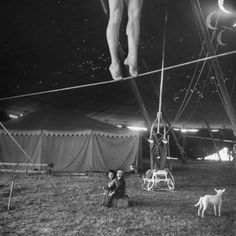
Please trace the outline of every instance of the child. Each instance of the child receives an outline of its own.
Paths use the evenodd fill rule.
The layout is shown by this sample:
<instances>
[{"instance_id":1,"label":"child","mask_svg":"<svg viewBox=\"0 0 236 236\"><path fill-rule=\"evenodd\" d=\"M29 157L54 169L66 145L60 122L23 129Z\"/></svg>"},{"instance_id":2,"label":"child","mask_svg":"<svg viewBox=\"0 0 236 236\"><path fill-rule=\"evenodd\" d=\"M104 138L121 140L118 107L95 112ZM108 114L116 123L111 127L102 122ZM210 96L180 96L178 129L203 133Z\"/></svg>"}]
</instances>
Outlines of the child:
<instances>
[{"instance_id":1,"label":"child","mask_svg":"<svg viewBox=\"0 0 236 236\"><path fill-rule=\"evenodd\" d=\"M109 198L109 194L114 191L115 187L116 173L115 171L111 170L109 170L108 175L109 180L106 186L103 186L104 194L104 199L102 204L103 206L107 206L108 204Z\"/></svg>"}]
</instances>

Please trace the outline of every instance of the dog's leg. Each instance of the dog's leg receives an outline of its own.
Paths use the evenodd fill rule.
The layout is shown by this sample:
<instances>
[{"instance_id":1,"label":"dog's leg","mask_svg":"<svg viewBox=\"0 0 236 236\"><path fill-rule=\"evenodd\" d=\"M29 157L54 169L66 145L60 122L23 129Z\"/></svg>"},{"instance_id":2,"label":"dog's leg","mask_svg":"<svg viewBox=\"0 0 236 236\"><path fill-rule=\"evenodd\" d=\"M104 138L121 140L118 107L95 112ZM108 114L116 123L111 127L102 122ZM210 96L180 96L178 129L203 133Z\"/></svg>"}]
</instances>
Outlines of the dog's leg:
<instances>
[{"instance_id":1,"label":"dog's leg","mask_svg":"<svg viewBox=\"0 0 236 236\"><path fill-rule=\"evenodd\" d=\"M200 207L199 205L198 212L198 216L200 216L201 205Z\"/></svg>"},{"instance_id":2,"label":"dog's leg","mask_svg":"<svg viewBox=\"0 0 236 236\"><path fill-rule=\"evenodd\" d=\"M202 207L201 208L202 205L201 200L201 196L197 204L194 205L195 207L199 205L198 210L198 216L200 216L200 211Z\"/></svg>"},{"instance_id":3,"label":"dog's leg","mask_svg":"<svg viewBox=\"0 0 236 236\"><path fill-rule=\"evenodd\" d=\"M203 202L203 204L202 217L204 217L204 213L207 207Z\"/></svg>"},{"instance_id":4,"label":"dog's leg","mask_svg":"<svg viewBox=\"0 0 236 236\"><path fill-rule=\"evenodd\" d=\"M218 208L219 216L221 216L221 209L222 201L220 201Z\"/></svg>"},{"instance_id":5,"label":"dog's leg","mask_svg":"<svg viewBox=\"0 0 236 236\"><path fill-rule=\"evenodd\" d=\"M203 205L201 201L200 204L200 205L198 209L198 216L201 216L201 212Z\"/></svg>"},{"instance_id":6,"label":"dog's leg","mask_svg":"<svg viewBox=\"0 0 236 236\"><path fill-rule=\"evenodd\" d=\"M216 207L214 204L214 215L217 216Z\"/></svg>"}]
</instances>

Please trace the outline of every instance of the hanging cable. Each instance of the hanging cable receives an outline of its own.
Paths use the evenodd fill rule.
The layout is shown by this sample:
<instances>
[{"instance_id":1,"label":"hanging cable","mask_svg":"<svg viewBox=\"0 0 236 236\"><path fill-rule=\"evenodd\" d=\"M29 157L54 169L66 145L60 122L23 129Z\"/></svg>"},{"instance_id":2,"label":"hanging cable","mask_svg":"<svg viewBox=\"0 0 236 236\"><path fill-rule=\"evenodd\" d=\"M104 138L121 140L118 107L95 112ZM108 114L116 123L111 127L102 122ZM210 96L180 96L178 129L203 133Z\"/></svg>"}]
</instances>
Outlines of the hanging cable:
<instances>
[{"instance_id":1,"label":"hanging cable","mask_svg":"<svg viewBox=\"0 0 236 236\"><path fill-rule=\"evenodd\" d=\"M220 90L221 90L222 96L225 102L226 106L226 112L229 119L232 125L232 129L236 132L236 115L235 110L232 104L232 102L229 95L228 89L225 82L223 77L223 73L220 65L219 60L216 59L212 61L212 63L213 67L217 82L218 82ZM200 26L201 32L203 35L206 41L207 50L209 51L210 55L215 55L215 51L212 44L210 40L209 33L206 26L204 22L204 17L201 8L200 1L198 0L191 0L192 3Z\"/></svg>"},{"instance_id":2,"label":"hanging cable","mask_svg":"<svg viewBox=\"0 0 236 236\"><path fill-rule=\"evenodd\" d=\"M174 120L174 124L178 120L184 111L188 104L198 83L203 72L206 62L207 61L204 61L199 74L192 90L193 92L191 92L188 98L187 97L189 91L190 91L193 80L197 71L197 68L199 63L197 63L197 65L195 68L195 70L187 92L182 103L180 108ZM218 23L220 15L220 12L218 12L216 22L214 27L215 29L212 34L211 41L212 43L214 39L216 34L216 30ZM205 41L205 39L202 44L202 46L201 50L199 54L199 58L201 57L204 51ZM199 35L201 37L200 32L197 22L196 23ZM216 51L217 51L218 46L217 44L215 52ZM209 54L209 52L207 52L206 56L210 55ZM186 100L187 99L187 102L185 102Z\"/></svg>"},{"instance_id":3,"label":"hanging cable","mask_svg":"<svg viewBox=\"0 0 236 236\"><path fill-rule=\"evenodd\" d=\"M157 133L160 133L160 122L162 118L162 112L161 114L162 106L162 100L163 88L164 72L165 60L165 56L166 38L166 32L168 16L167 7L167 0L166 2L165 16L164 25L163 39L162 46L162 60L161 77L160 85L159 102L159 108L157 117L158 119L157 129Z\"/></svg>"},{"instance_id":4,"label":"hanging cable","mask_svg":"<svg viewBox=\"0 0 236 236\"><path fill-rule=\"evenodd\" d=\"M209 78L207 78L204 83L201 89L201 92L198 94L200 94L198 98L196 104L195 102L194 107L192 111L191 112L191 113L186 121L187 124L189 120L191 120L192 117L196 110L201 98L201 94L202 94L204 89L205 89L208 79Z\"/></svg>"},{"instance_id":5,"label":"hanging cable","mask_svg":"<svg viewBox=\"0 0 236 236\"><path fill-rule=\"evenodd\" d=\"M195 75L197 71L198 65L199 64L198 62L196 68L195 66L195 70L194 72L191 80L186 93L184 98L178 111L174 119L174 123L177 122L180 117L184 111L188 103L191 98L193 93L192 93L189 91L194 90L198 82L199 78L199 76L193 87L192 89L192 85L195 77ZM199 57L200 56L201 56L203 52L204 48L204 41L201 49ZM204 63L201 69L201 72L204 67L205 63ZM187 99L187 103L186 101Z\"/></svg>"},{"instance_id":6,"label":"hanging cable","mask_svg":"<svg viewBox=\"0 0 236 236\"><path fill-rule=\"evenodd\" d=\"M213 40L216 35L216 29L218 24L220 13L220 11L218 11L218 13L216 21L214 28L215 28L212 34L211 42L212 41L213 43ZM225 110L225 104L223 100L222 94L220 93L219 89L215 80L213 80L213 82L215 85L219 96ZM199 96L196 103L195 104L194 108L189 117L187 121L187 123L189 119L190 120L196 110L197 107L200 101L201 97ZM212 65L208 65L209 67L209 69L206 77L207 79L212 73L211 69ZM206 80L201 90L200 94L202 94L208 80L206 79ZM199 27L196 21L197 30L198 29L199 36L201 39L201 35ZM215 52L217 52L219 44L218 43L217 41Z\"/></svg>"},{"instance_id":7,"label":"hanging cable","mask_svg":"<svg viewBox=\"0 0 236 236\"><path fill-rule=\"evenodd\" d=\"M162 101L163 87L164 74L165 58L166 32L167 21L168 17L167 12L167 2L166 0L165 12L164 27L163 32L162 51L162 58L161 77L160 84L159 101L159 105L157 114L155 119L151 126L150 131L149 138L149 142L153 143L153 141L152 137L154 136L155 141L156 139L157 144L154 143L154 145L157 145L161 141L157 139L156 134L160 134L160 130L161 114ZM155 133L154 128L157 127L157 131Z\"/></svg>"},{"instance_id":8,"label":"hanging cable","mask_svg":"<svg viewBox=\"0 0 236 236\"><path fill-rule=\"evenodd\" d=\"M49 90L38 92L31 93L13 96L6 97L0 98L0 102L1 101L18 98L33 96L51 93L59 92L76 89L90 87L108 84L119 82L131 79L135 79L138 78L157 73L161 72L162 69L157 69L155 70L139 74L136 78L130 76L122 79L123 80L112 80L99 82L74 86L57 89ZM166 67L163 68L164 71L173 69L185 66L199 62L204 62L202 61L210 60L215 58L222 57L230 55L236 54L236 50L235 50L215 55L202 58L190 61Z\"/></svg>"},{"instance_id":9,"label":"hanging cable","mask_svg":"<svg viewBox=\"0 0 236 236\"><path fill-rule=\"evenodd\" d=\"M223 106L225 110L227 110L225 102L223 98L223 96L219 87L216 81L215 80L214 78L213 82L217 90L217 92L219 96ZM212 34L211 43L213 43L213 40L216 35L216 31L220 15L220 11L218 11L216 22L214 28L215 28ZM217 42L215 52L216 53L218 49L219 43L218 45L218 40ZM201 7L199 8L202 15L203 15L203 13ZM200 31L199 26L198 28L197 26L199 33L200 35ZM208 57L209 52L207 55ZM198 24L197 25L198 27Z\"/></svg>"}]
</instances>

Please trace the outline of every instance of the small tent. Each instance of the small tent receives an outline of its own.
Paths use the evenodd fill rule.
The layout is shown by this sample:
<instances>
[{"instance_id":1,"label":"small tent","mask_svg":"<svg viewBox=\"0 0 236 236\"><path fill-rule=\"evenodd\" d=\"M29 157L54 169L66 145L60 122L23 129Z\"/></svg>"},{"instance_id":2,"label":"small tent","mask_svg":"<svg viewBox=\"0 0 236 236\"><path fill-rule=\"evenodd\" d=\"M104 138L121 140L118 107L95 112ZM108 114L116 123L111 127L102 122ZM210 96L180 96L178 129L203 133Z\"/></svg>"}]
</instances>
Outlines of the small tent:
<instances>
[{"instance_id":1,"label":"small tent","mask_svg":"<svg viewBox=\"0 0 236 236\"><path fill-rule=\"evenodd\" d=\"M77 110L69 108L48 107L29 114L14 120L5 123L4 125L11 135L29 156L33 163L42 164L53 163L53 171L81 172L90 171L106 171L110 169L121 169L127 172L131 164L138 165L140 154L140 139L138 133L103 123L87 117ZM29 162L26 156L14 142L4 129L0 129L0 162L15 163L24 163Z\"/></svg>"}]
</instances>

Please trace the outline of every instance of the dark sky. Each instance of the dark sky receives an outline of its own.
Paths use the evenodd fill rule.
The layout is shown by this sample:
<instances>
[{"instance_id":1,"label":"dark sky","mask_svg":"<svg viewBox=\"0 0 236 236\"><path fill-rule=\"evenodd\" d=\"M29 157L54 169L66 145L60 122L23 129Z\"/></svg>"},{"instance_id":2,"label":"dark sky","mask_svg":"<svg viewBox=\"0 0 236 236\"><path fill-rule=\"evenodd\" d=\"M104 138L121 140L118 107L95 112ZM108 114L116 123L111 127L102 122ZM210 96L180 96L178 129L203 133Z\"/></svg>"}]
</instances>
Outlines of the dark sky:
<instances>
[{"instance_id":1,"label":"dark sky","mask_svg":"<svg viewBox=\"0 0 236 236\"><path fill-rule=\"evenodd\" d=\"M18 95L87 84L112 80L108 70L110 58L105 36L108 17L104 12L100 0L20 0L0 0L0 29L1 33L0 42L0 98ZM110 84L43 95L0 101L0 111L4 114L11 112L16 113L26 113L49 104L61 103L75 107L97 118L109 121L119 120L123 122L129 122L133 120L143 121L141 111L128 81ZM166 39L165 66L169 66L198 59L202 47L203 39L196 24L196 15L192 8L190 0L169 0L167 8L168 16ZM141 22L141 30L139 50L139 72L142 73L161 68L163 31L165 8L165 0L144 0ZM215 75L209 71L209 63L207 63L193 90L191 99L182 117L183 122L197 123L199 119L195 112L199 113L198 102L200 100L210 120L218 124L227 121L214 81ZM195 64L166 71L165 75L163 101L169 116L173 118L176 114L185 96L196 69L194 80L196 82L201 70L201 64ZM233 25L236 21L235 6L232 1L225 1L225 7L233 12L230 16L221 12L218 23L217 34L225 27L221 39L225 46L219 44L217 53L221 53L236 50L235 37L236 33ZM158 109L158 100L154 87L159 91L160 72L149 76L137 78L136 82L143 100L150 115L153 120ZM236 104L236 98L234 94L236 74L236 55L230 55L219 59L225 81L228 87L233 103ZM219 9L216 0L200 1L204 18L214 11ZM121 45L125 55L127 54L127 39L125 33L125 27L128 17L124 14L121 28L120 39ZM212 25L216 23L216 15L212 16ZM216 48L217 41L215 37L213 44ZM218 121L214 118L220 113ZM209 29L210 36L213 31ZM201 57L207 56L205 52Z\"/></svg>"}]
</instances>

